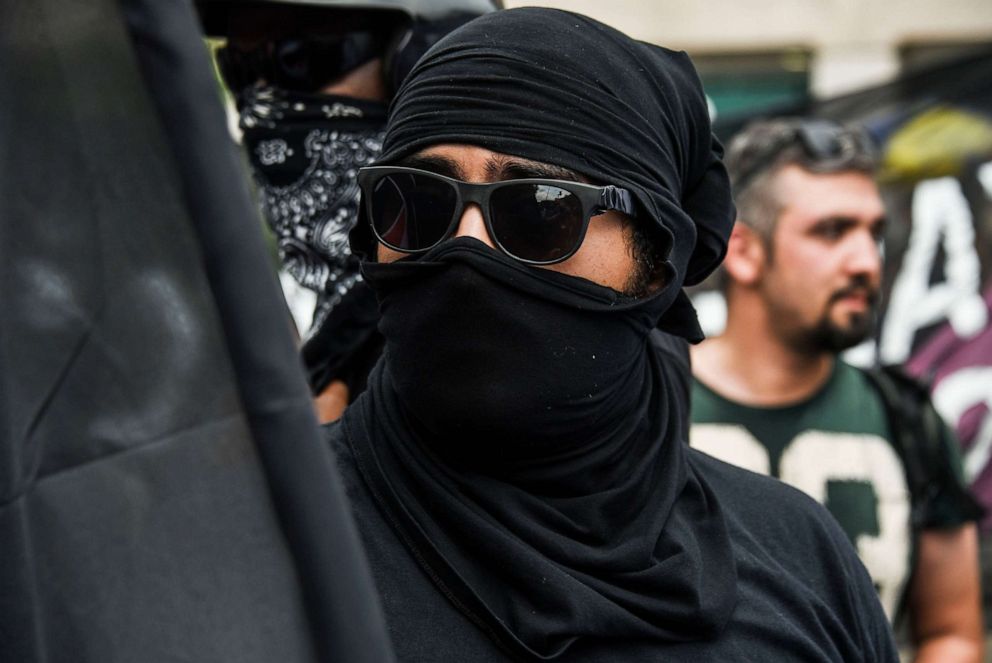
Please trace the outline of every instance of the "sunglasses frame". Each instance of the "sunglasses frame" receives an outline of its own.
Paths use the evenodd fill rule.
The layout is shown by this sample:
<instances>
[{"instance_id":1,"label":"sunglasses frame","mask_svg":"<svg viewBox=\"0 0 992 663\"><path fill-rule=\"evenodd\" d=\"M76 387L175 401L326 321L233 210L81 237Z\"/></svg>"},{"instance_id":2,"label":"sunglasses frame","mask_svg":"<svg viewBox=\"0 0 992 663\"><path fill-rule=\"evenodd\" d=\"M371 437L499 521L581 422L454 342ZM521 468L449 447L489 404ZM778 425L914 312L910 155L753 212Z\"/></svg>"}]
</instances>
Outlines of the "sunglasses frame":
<instances>
[{"instance_id":1,"label":"sunglasses frame","mask_svg":"<svg viewBox=\"0 0 992 663\"><path fill-rule=\"evenodd\" d=\"M734 183L735 191L739 192L751 184L758 174L765 171L783 152L795 145L800 147L806 159L818 166L828 166L833 163L841 163L857 152L874 153L875 149L868 135L862 131L829 120L817 119L803 119L785 129L772 141L759 152L760 158L755 158L752 166L738 176Z\"/></svg>"},{"instance_id":2,"label":"sunglasses frame","mask_svg":"<svg viewBox=\"0 0 992 663\"><path fill-rule=\"evenodd\" d=\"M456 231L467 204L474 203L481 209L485 226L490 238L499 250L508 256L522 263L542 266L560 263L572 257L579 249L584 241L591 218L610 210L620 211L632 218L636 217L633 195L627 190L613 185L599 186L567 180L536 178L513 179L487 183L471 183L422 169L396 166L370 166L359 169L358 180L362 195L362 206L373 234L377 241L391 250L408 254L419 254L430 250L451 237ZM494 231L491 220L490 199L494 191L514 185L546 185L562 189L575 196L580 202L583 220L577 241L566 253L551 260L533 260L520 257L507 250ZM430 246L414 250L397 247L382 238L375 227L372 211L372 188L383 176L404 173L432 178L449 184L456 193L455 207L447 229L437 241Z\"/></svg>"},{"instance_id":3,"label":"sunglasses frame","mask_svg":"<svg viewBox=\"0 0 992 663\"><path fill-rule=\"evenodd\" d=\"M385 49L385 38L376 31L362 30L340 35L287 36L262 42L249 49L242 49L228 43L217 49L215 55L218 69L227 87L235 92L263 80L268 84L288 90L313 93L373 58L382 55ZM295 67L290 67L287 63L292 57L299 61Z\"/></svg>"}]
</instances>

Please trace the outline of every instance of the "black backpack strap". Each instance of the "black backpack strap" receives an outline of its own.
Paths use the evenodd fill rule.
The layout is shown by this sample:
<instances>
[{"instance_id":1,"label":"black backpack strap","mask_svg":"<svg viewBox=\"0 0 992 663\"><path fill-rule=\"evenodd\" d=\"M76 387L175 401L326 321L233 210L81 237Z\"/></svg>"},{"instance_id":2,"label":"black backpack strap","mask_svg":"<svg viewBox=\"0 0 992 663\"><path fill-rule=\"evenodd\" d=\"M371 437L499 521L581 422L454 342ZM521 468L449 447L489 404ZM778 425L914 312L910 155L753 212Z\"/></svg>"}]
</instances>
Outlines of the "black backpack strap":
<instances>
[{"instance_id":1,"label":"black backpack strap","mask_svg":"<svg viewBox=\"0 0 992 663\"><path fill-rule=\"evenodd\" d=\"M955 442L945 439L943 422L933 406L926 385L905 374L899 367L885 366L863 371L880 395L889 425L892 442L903 463L911 498L911 528L914 542L911 555L911 578L915 576L918 537L922 531L935 524L934 503L949 503L953 505L959 522L973 521L982 517L984 510L974 499L960 480L949 453L944 447ZM904 591L896 611L896 622L901 624L907 613L908 591ZM910 578L907 588L913 583Z\"/></svg>"},{"instance_id":2,"label":"black backpack strap","mask_svg":"<svg viewBox=\"0 0 992 663\"><path fill-rule=\"evenodd\" d=\"M961 481L948 453L944 448L945 443L943 422L933 406L927 387L895 366L881 366L864 371L881 396L892 435L892 441L904 464L913 506L912 515L914 528L918 530L930 525L932 516L931 507L934 500L941 492L954 501L963 520L977 520L985 512Z\"/></svg>"}]
</instances>

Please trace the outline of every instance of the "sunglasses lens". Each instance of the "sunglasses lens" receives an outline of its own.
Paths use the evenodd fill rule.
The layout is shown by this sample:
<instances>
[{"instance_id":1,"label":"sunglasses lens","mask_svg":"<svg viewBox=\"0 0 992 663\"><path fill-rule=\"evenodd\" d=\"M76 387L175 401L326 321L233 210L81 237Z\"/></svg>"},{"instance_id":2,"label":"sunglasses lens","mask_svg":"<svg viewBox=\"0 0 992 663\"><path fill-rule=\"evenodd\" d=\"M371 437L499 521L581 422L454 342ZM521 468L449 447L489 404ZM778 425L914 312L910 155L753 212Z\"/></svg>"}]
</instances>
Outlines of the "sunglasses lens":
<instances>
[{"instance_id":1,"label":"sunglasses lens","mask_svg":"<svg viewBox=\"0 0 992 663\"><path fill-rule=\"evenodd\" d=\"M450 183L430 176L407 173L394 173L381 176L372 183L371 190L366 192L370 199L369 213L375 234L387 245L399 250L416 251L429 248L441 241L451 225L457 202L456 191Z\"/></svg>"},{"instance_id":2,"label":"sunglasses lens","mask_svg":"<svg viewBox=\"0 0 992 663\"><path fill-rule=\"evenodd\" d=\"M843 150L842 140L844 135L842 130L836 125L820 122L810 122L801 126L799 130L799 137L809 155L813 158L822 160L837 157Z\"/></svg>"},{"instance_id":3,"label":"sunglasses lens","mask_svg":"<svg viewBox=\"0 0 992 663\"><path fill-rule=\"evenodd\" d=\"M555 186L542 184L513 184L493 190L490 200L491 222L495 239L507 253L520 259L533 262L553 262L568 254L580 244L584 221L581 202L577 196L564 189Z\"/></svg>"}]
</instances>

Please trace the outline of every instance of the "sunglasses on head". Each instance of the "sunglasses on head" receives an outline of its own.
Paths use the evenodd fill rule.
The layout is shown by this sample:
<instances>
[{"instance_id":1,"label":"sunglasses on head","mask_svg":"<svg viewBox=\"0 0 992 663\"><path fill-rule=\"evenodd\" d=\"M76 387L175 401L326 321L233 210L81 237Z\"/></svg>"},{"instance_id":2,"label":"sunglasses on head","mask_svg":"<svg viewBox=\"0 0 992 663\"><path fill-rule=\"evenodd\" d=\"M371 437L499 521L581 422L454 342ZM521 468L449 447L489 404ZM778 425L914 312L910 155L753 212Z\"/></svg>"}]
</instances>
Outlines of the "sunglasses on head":
<instances>
[{"instance_id":1,"label":"sunglasses on head","mask_svg":"<svg viewBox=\"0 0 992 663\"><path fill-rule=\"evenodd\" d=\"M817 161L840 160L849 158L856 152L873 152L874 148L868 136L864 132L843 126L828 120L805 120L795 130L796 135L806 154L812 160Z\"/></svg>"},{"instance_id":2,"label":"sunglasses on head","mask_svg":"<svg viewBox=\"0 0 992 663\"><path fill-rule=\"evenodd\" d=\"M456 232L466 204L475 203L480 207L489 236L499 249L514 259L532 265L547 265L565 261L577 251L583 241L591 217L613 209L634 217L633 198L629 191L613 186L600 186L555 179L522 179L485 183L469 183L420 169L402 167L374 166L360 169L358 179L362 194L363 208L376 239L388 248L405 253L417 253L429 250Z\"/></svg>"},{"instance_id":3,"label":"sunglasses on head","mask_svg":"<svg viewBox=\"0 0 992 663\"><path fill-rule=\"evenodd\" d=\"M763 148L753 160L752 167L738 176L735 182L735 187L739 192L785 150L793 145L798 144L810 165L818 169L829 170L848 162L858 155L873 154L875 149L869 137L863 132L843 126L830 120L809 119L800 121L786 128Z\"/></svg>"}]
</instances>

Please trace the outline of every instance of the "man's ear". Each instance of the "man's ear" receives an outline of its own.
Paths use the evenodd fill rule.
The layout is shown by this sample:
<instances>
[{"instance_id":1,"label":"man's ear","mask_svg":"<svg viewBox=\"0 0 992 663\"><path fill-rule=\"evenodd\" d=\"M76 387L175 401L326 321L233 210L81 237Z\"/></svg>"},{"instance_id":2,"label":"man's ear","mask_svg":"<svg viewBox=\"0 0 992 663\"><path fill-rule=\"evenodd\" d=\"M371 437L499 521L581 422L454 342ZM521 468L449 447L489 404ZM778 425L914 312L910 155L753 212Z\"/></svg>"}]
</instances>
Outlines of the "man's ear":
<instances>
[{"instance_id":1,"label":"man's ear","mask_svg":"<svg viewBox=\"0 0 992 663\"><path fill-rule=\"evenodd\" d=\"M733 281L745 286L755 285L760 279L763 273L766 261L766 248L762 237L753 229L738 221L734 226L728 245L727 253L723 264L729 278Z\"/></svg>"}]
</instances>

